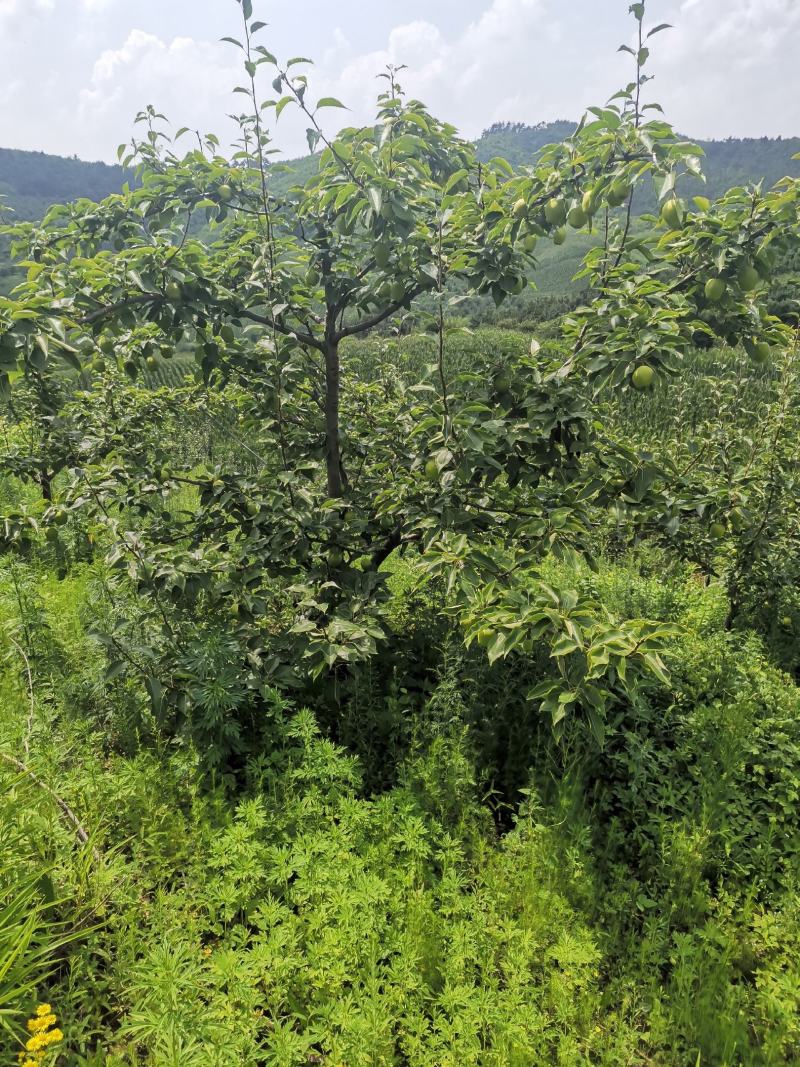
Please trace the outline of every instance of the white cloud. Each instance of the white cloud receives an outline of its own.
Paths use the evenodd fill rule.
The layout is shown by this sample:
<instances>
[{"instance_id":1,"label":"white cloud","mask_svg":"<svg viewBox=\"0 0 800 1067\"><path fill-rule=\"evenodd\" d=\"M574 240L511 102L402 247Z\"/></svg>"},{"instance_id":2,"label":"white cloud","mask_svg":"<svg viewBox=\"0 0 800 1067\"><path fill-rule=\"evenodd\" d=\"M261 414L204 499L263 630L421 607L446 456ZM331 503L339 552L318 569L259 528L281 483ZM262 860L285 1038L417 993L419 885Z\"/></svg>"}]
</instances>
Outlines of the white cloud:
<instances>
[{"instance_id":1,"label":"white cloud","mask_svg":"<svg viewBox=\"0 0 800 1067\"><path fill-rule=\"evenodd\" d=\"M19 79L14 79L0 85L0 105L8 106L14 98L20 95L23 88L23 82Z\"/></svg>"},{"instance_id":2,"label":"white cloud","mask_svg":"<svg viewBox=\"0 0 800 1067\"><path fill-rule=\"evenodd\" d=\"M800 134L800 62L800 4L793 0L685 0L673 19L674 29L656 39L655 68L659 74L658 93L674 123L696 136Z\"/></svg>"},{"instance_id":3,"label":"white cloud","mask_svg":"<svg viewBox=\"0 0 800 1067\"><path fill-rule=\"evenodd\" d=\"M467 135L475 135L492 122L502 120L534 122L559 118L578 118L588 105L601 103L631 76L625 58L616 56L615 49L630 27L619 11L604 19L599 4L550 0L489 0L484 11L455 35L427 20L398 25L388 36L386 47L357 56L341 33L317 71L317 89L340 97L353 109L355 121L369 121L376 75L388 62L409 64L401 79L408 90L425 101L437 114L456 123ZM800 0L663 0L654 20L673 22L677 28L653 39L651 70L658 78L648 91L665 105L668 118L684 131L695 136L800 134Z\"/></svg>"},{"instance_id":4,"label":"white cloud","mask_svg":"<svg viewBox=\"0 0 800 1067\"><path fill-rule=\"evenodd\" d=\"M19 16L32 10L37 13L41 12L48 13L54 11L55 7L55 0L33 0L33 3L27 3L26 0L0 0L0 19L9 18L13 16Z\"/></svg>"},{"instance_id":5,"label":"white cloud","mask_svg":"<svg viewBox=\"0 0 800 1067\"><path fill-rule=\"evenodd\" d=\"M56 0L0 0L0 17L22 14L30 11L51 13L56 11L57 7ZM85 11L92 13L110 9L118 0L79 0L80 7ZM64 10L70 6L67 0L58 0L58 8Z\"/></svg>"},{"instance_id":6,"label":"white cloud","mask_svg":"<svg viewBox=\"0 0 800 1067\"><path fill-rule=\"evenodd\" d=\"M409 65L400 78L405 89L471 137L496 120L535 122L558 118L577 118L589 104L601 103L630 77L629 57L615 55L617 46L631 31L624 0L411 0L405 5L378 5L366 24L360 0L342 0L333 7L311 0L307 9L298 3L275 18L280 51L311 34L319 64L311 70L310 101L329 94L342 100L352 112L325 111L325 127L371 121L381 83L375 79L388 63ZM240 61L229 48L207 39L226 31L224 21L197 0L149 0L127 5L111 0L0 0L0 60L5 98L14 95L14 106L6 109L8 143L108 159L131 131L134 114L151 102L175 123L228 135L227 112L244 110L247 102L230 91L241 80ZM651 68L657 79L647 92L662 102L675 125L691 136L800 133L800 0L659 0L650 14L657 21L673 22L677 29L654 38ZM305 120L288 109L280 120L275 143L290 155L305 152ZM57 74L56 90L45 92L43 79L31 75L28 43L35 37L46 69ZM170 26L192 25L193 36L171 36ZM407 20L392 24L386 10L408 10ZM273 96L267 76L262 79L263 97ZM303 23L311 9L315 23L312 33ZM32 11L43 25L30 27ZM60 47L68 33L71 50Z\"/></svg>"},{"instance_id":7,"label":"white cloud","mask_svg":"<svg viewBox=\"0 0 800 1067\"><path fill-rule=\"evenodd\" d=\"M467 134L474 135L491 122L502 119L538 120L580 111L579 96L574 92L569 104L559 103L565 96L563 90L554 98L552 85L566 85L569 97L570 57L566 57L562 74L557 49L564 33L561 17L555 17L546 0L493 0L482 14L460 32L448 37L440 27L428 20L417 20L394 27L384 48L355 56L341 30L337 33L335 44L323 58L311 85L320 95L332 93L352 108L354 121L369 121L373 114L377 75L389 64L405 64L410 68L401 75L401 82L409 93L424 100L440 117L456 122Z\"/></svg>"},{"instance_id":8,"label":"white cloud","mask_svg":"<svg viewBox=\"0 0 800 1067\"><path fill-rule=\"evenodd\" d=\"M209 124L217 124L231 107L231 91L239 73L221 46L197 41L189 37L177 37L167 42L156 35L135 28L121 47L104 51L94 63L89 85L80 92L79 114L84 124L90 124L96 132L107 133L108 144L119 142L130 129L134 115L146 105L152 103L176 126L189 126L207 133Z\"/></svg>"}]
</instances>

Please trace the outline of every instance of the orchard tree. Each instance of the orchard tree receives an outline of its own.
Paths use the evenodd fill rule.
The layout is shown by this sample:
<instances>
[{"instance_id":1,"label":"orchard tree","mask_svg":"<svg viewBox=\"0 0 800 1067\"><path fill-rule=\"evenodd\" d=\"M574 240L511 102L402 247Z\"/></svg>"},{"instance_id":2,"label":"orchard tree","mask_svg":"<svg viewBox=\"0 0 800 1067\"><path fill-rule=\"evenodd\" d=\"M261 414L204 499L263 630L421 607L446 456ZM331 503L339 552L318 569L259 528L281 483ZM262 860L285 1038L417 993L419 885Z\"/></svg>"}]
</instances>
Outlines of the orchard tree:
<instances>
[{"instance_id":1,"label":"orchard tree","mask_svg":"<svg viewBox=\"0 0 800 1067\"><path fill-rule=\"evenodd\" d=\"M571 137L518 174L502 159L480 164L471 145L401 92L396 68L388 69L374 124L326 135L321 120L341 102L311 95L305 58L280 63L260 42L265 25L253 18L250 0L239 0L242 30L228 41L241 54L244 81L235 91L249 101L235 151L226 159L215 136L194 135L197 145L183 155L163 129L164 119L151 107L138 116L145 135L119 154L138 174L134 186L98 205L84 201L52 209L42 223L16 227L14 235L28 270L28 283L0 307L0 358L5 372L57 376L59 357L93 376L94 388L79 392L69 412L71 475L64 502L103 529L110 559L140 591L140 617L120 616L105 639L112 653L111 673L132 669L144 674L158 715L240 744L244 721L273 685L297 685L374 654L386 634L383 561L413 545L429 574L441 580L468 642L484 644L492 660L549 643L554 670L534 694L559 728L572 707L584 707L599 738L608 705L664 671L658 652L667 631L654 623L613 621L595 602L542 581L544 556L588 551L596 515L639 481L650 461L614 441L593 418L591 396L599 388L650 390L698 339L743 341L757 360L786 344L786 328L766 313L760 296L775 251L798 238L798 182L787 181L773 190L735 190L717 202L679 199L680 178L700 171L700 148L678 140L655 104L644 103L650 39L668 27L645 28L645 4L633 3L635 79L603 108L592 108ZM564 320L569 358L548 361L535 341L525 358L497 361L450 380L444 353L453 281L501 302L525 289L539 242L565 243L572 229L600 233L583 269L596 298ZM348 365L348 343L420 305L433 320L439 356L425 380L411 384L389 367L377 381ZM243 447L258 458L255 472L231 467L203 471L158 431L157 404L235 419ZM269 130L289 108L304 116L319 170L305 185L286 186ZM194 351L202 384L166 399L120 384L186 347ZM646 182L655 183L661 213L634 224L635 193ZM179 492L197 492L200 507L179 512L165 505ZM646 494L670 474L648 468ZM263 101L257 83L267 71L274 95Z\"/></svg>"}]
</instances>

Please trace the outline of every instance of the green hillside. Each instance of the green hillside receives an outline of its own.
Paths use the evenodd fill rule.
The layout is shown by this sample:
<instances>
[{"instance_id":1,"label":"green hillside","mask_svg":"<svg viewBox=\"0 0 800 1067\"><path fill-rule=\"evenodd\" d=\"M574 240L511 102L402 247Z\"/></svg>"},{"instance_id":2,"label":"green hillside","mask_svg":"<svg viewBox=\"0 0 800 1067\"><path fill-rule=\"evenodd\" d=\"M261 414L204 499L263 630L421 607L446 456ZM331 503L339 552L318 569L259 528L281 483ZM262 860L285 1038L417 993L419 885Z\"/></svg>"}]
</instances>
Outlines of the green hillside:
<instances>
[{"instance_id":1,"label":"green hillside","mask_svg":"<svg viewBox=\"0 0 800 1067\"><path fill-rule=\"evenodd\" d=\"M764 138L729 138L725 140L695 141L705 152L703 167L706 179L704 192L713 197L719 197L729 188L750 182L763 180L768 187L787 175L800 176L800 160L793 160L792 156L800 153L800 137L788 138ZM521 166L532 162L543 146L562 140L574 130L574 123L561 120L556 122L531 126L521 124L499 123L486 130L477 143L478 156L485 161L500 155L515 166Z\"/></svg>"},{"instance_id":2,"label":"green hillside","mask_svg":"<svg viewBox=\"0 0 800 1067\"><path fill-rule=\"evenodd\" d=\"M39 152L20 151L0 148L0 195L7 197L7 203L20 218L29 219L40 217L51 204L86 197L93 200L100 200L121 189L129 175L120 167L100 162L85 162L76 157L66 158Z\"/></svg>"},{"instance_id":3,"label":"green hillside","mask_svg":"<svg viewBox=\"0 0 800 1067\"><path fill-rule=\"evenodd\" d=\"M484 163L495 157L506 158L514 167L530 163L542 148L549 144L563 140L571 135L575 128L575 123L569 120L558 120L550 123L542 123L532 126L521 123L496 123L482 134L477 143L478 156Z\"/></svg>"},{"instance_id":4,"label":"green hillside","mask_svg":"<svg viewBox=\"0 0 800 1067\"><path fill-rule=\"evenodd\" d=\"M120 167L98 162L85 162L74 157L66 158L44 153L0 148L0 209L3 219L10 218L33 220L42 217L51 205L81 198L100 200L120 190L130 176ZM0 237L0 293L7 292L19 275L9 261L7 244Z\"/></svg>"},{"instance_id":5,"label":"green hillside","mask_svg":"<svg viewBox=\"0 0 800 1067\"><path fill-rule=\"evenodd\" d=\"M98 201L119 190L130 176L122 168L98 162L91 163L35 152L0 149L0 206L10 210L17 219L41 218L51 204L85 197ZM800 161L791 158L800 151L799 138L734 139L698 142L706 153L704 165L707 178L705 191L715 197L734 185L763 180L770 186L786 174L800 175ZM562 140L572 132L575 123L565 120L534 125L499 123L485 131L477 143L478 156L485 161L500 155L517 167L530 163L545 145ZM545 294L560 294L567 288L575 266L586 246L572 242L563 249L550 249L544 254L537 280L539 291ZM316 166L317 156L306 156L275 165L274 187L280 196L289 185L308 180ZM9 261L8 248L0 241L0 293L8 292L19 278L19 273ZM652 209L653 204L645 194L638 206L640 211Z\"/></svg>"}]
</instances>

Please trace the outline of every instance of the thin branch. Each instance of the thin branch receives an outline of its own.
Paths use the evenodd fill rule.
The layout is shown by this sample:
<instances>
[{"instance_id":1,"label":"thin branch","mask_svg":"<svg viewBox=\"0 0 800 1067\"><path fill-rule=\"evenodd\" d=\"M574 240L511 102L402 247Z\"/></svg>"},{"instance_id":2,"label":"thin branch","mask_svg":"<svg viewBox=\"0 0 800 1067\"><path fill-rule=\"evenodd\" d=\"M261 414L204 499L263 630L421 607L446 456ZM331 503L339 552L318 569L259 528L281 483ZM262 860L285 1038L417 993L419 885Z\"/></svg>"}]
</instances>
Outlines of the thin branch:
<instances>
[{"instance_id":1,"label":"thin branch","mask_svg":"<svg viewBox=\"0 0 800 1067\"><path fill-rule=\"evenodd\" d=\"M369 331L395 314L408 302L415 299L425 290L421 286L408 292L401 301L392 303L386 310L367 319L361 320L351 326L342 328L335 336L336 343L347 337L354 336Z\"/></svg>"},{"instance_id":2,"label":"thin branch","mask_svg":"<svg viewBox=\"0 0 800 1067\"><path fill-rule=\"evenodd\" d=\"M457 436L451 416L448 395L448 385L445 373L445 354L444 345L445 331L444 308L443 232L443 220L440 212L438 223L437 260L437 331L438 369L442 394L442 399L444 418L444 438L447 445L451 434L456 441Z\"/></svg>"},{"instance_id":3,"label":"thin branch","mask_svg":"<svg viewBox=\"0 0 800 1067\"><path fill-rule=\"evenodd\" d=\"M9 635L9 639L21 656L24 662L27 676L29 700L29 710L23 742L26 758L29 754L30 748L30 738L32 734L35 711L35 702L32 673L29 659L23 648L14 638Z\"/></svg>"},{"instance_id":4,"label":"thin branch","mask_svg":"<svg viewBox=\"0 0 800 1067\"><path fill-rule=\"evenodd\" d=\"M324 343L316 338L311 334L296 330L282 323L246 309L236 311L236 316L269 327L273 327L278 332L285 336L294 338L302 345L315 348L322 353L325 349Z\"/></svg>"},{"instance_id":5,"label":"thin branch","mask_svg":"<svg viewBox=\"0 0 800 1067\"><path fill-rule=\"evenodd\" d=\"M75 320L78 325L88 325L127 308L144 304L156 302L163 302L165 298L155 292L135 297L129 297L99 309Z\"/></svg>"},{"instance_id":6,"label":"thin branch","mask_svg":"<svg viewBox=\"0 0 800 1067\"><path fill-rule=\"evenodd\" d=\"M53 789L33 772L27 765L4 752L0 751L0 758L30 779L36 785L50 796L56 803L64 816L72 826L81 844L86 845L90 843L90 836L76 815L63 798L56 793ZM92 850L96 861L100 862L102 858L101 854L97 848L93 846Z\"/></svg>"},{"instance_id":7,"label":"thin branch","mask_svg":"<svg viewBox=\"0 0 800 1067\"><path fill-rule=\"evenodd\" d=\"M193 215L193 209L191 206L188 210L185 225L181 239L178 245L176 245L166 259L165 264L169 264L182 250L185 245L188 235L191 222Z\"/></svg>"},{"instance_id":8,"label":"thin branch","mask_svg":"<svg viewBox=\"0 0 800 1067\"><path fill-rule=\"evenodd\" d=\"M316 118L316 113L311 111L305 103L304 94L296 88L287 70L283 70L279 68L281 76L303 112L312 123L320 139L330 151L343 170L362 191L365 189L365 183L356 173L347 161L342 156L334 145L324 133Z\"/></svg>"},{"instance_id":9,"label":"thin branch","mask_svg":"<svg viewBox=\"0 0 800 1067\"><path fill-rule=\"evenodd\" d=\"M635 194L635 190L632 186L628 199L625 224L621 239L620 246L611 270L616 270L619 266L625 252L632 221L632 208Z\"/></svg>"}]
</instances>

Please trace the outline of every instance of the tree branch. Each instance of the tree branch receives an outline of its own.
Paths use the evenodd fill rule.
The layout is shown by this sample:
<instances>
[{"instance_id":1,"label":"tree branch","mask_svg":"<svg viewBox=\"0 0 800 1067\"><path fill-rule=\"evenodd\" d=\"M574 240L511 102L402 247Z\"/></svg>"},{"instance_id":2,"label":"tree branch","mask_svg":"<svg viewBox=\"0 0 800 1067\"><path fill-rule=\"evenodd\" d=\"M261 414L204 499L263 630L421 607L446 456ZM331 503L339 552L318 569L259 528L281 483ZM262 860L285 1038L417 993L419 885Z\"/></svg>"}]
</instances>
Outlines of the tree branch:
<instances>
[{"instance_id":1,"label":"tree branch","mask_svg":"<svg viewBox=\"0 0 800 1067\"><path fill-rule=\"evenodd\" d=\"M32 672L30 663L27 655L22 647L14 638L9 636L11 643L16 649L24 661L27 677L29 701L29 712L26 725L26 730L23 741L26 757L29 755L30 747L30 739L32 734L35 714L35 701Z\"/></svg>"},{"instance_id":2,"label":"tree branch","mask_svg":"<svg viewBox=\"0 0 800 1067\"><path fill-rule=\"evenodd\" d=\"M243 318L274 329L285 336L296 338L299 343L316 349L321 352L325 351L324 342L315 338L312 334L294 329L285 324L246 309L236 311L236 317Z\"/></svg>"},{"instance_id":3,"label":"tree branch","mask_svg":"<svg viewBox=\"0 0 800 1067\"><path fill-rule=\"evenodd\" d=\"M401 301L392 304L382 312L367 319L361 320L351 326L343 328L334 336L337 343L344 338L354 336L368 331L380 324L403 308L406 303L417 298L424 290L421 286L408 292Z\"/></svg>"},{"instance_id":4,"label":"tree branch","mask_svg":"<svg viewBox=\"0 0 800 1067\"><path fill-rule=\"evenodd\" d=\"M161 294L153 293L139 296L126 298L115 303L99 309L75 320L78 325L88 325L126 308L154 302L164 302L165 298Z\"/></svg>"},{"instance_id":5,"label":"tree branch","mask_svg":"<svg viewBox=\"0 0 800 1067\"><path fill-rule=\"evenodd\" d=\"M63 814L73 827L80 842L86 846L90 840L88 833L67 803L57 793L22 762L0 750L0 758L20 772L30 778L32 782L49 795L57 804ZM93 847L94 858L99 862L102 858L100 852Z\"/></svg>"}]
</instances>

